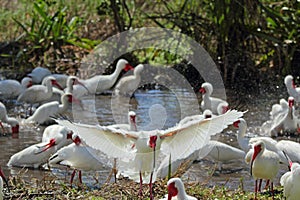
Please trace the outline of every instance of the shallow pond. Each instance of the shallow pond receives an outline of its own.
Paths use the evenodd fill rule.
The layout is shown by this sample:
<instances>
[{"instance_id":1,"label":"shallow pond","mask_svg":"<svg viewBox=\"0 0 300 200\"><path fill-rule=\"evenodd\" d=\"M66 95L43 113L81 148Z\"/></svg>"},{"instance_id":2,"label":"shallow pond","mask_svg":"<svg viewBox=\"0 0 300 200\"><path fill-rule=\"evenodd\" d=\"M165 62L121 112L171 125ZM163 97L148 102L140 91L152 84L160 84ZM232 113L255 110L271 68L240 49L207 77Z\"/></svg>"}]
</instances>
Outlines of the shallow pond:
<instances>
[{"instance_id":1,"label":"shallow pond","mask_svg":"<svg viewBox=\"0 0 300 200\"><path fill-rule=\"evenodd\" d=\"M158 90L137 90L133 99L127 98L117 99L110 93L83 100L84 108L85 111L79 110L72 112L74 120L92 124L98 122L102 125L108 125L118 123L127 123L127 110L134 110L137 114L137 122L140 130L147 130L156 128L163 129L174 126L180 119L186 116L199 113L199 104L202 96L191 94L185 91L176 91ZM217 164L212 160L207 157L202 160L194 163L184 176L186 179L206 183L210 186L217 185L224 185L232 189L242 187L247 190L252 190L254 186L254 182L250 176L248 167L243 160L237 160L228 164L224 164L221 172L217 170ZM244 117L248 123L248 131L255 134L259 132L259 126L268 119L268 115L272 104L278 102L280 98L285 97L287 94L283 85L271 91L266 92L263 88L257 95L243 95L243 103L238 102L241 98L239 95L231 91L227 91L227 98L233 107L237 107L243 110L248 110ZM9 161L10 156L28 146L38 142L41 140L42 133L45 127L41 126L37 127L21 126L20 134L16 137L8 136L0 136L0 164L6 174L15 174L22 173L23 178L28 181L32 181L35 179L42 179L50 171L15 168L9 168L5 165ZM222 133L216 136L215 139L237 147L237 143L235 135L237 130L233 128L229 128ZM93 185L95 174L90 172L85 174L83 181L89 185ZM106 169L97 173L100 183L106 180L108 174L111 169ZM65 170L56 170L52 171L57 177L61 179L66 177ZM8 105L10 115L15 115L14 103ZM282 168L280 174L284 173L286 169ZM67 182L69 179L70 171L67 175ZM279 179L277 179L275 184L279 184Z\"/></svg>"}]
</instances>

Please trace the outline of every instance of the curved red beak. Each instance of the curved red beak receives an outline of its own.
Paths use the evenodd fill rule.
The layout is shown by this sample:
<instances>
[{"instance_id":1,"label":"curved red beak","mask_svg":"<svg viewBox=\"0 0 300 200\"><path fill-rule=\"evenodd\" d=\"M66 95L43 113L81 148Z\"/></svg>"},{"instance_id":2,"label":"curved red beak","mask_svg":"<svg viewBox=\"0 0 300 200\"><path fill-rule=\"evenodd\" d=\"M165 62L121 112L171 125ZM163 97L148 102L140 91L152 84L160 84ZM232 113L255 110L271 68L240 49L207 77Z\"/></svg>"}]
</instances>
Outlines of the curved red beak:
<instances>
[{"instance_id":1,"label":"curved red beak","mask_svg":"<svg viewBox=\"0 0 300 200\"><path fill-rule=\"evenodd\" d=\"M131 65L127 63L124 68L125 71L133 70L134 69Z\"/></svg>"},{"instance_id":2,"label":"curved red beak","mask_svg":"<svg viewBox=\"0 0 300 200\"><path fill-rule=\"evenodd\" d=\"M254 147L254 152L252 156L250 167L250 174L252 177L252 171L253 163L257 156L261 150L261 146L259 145L255 146Z\"/></svg>"},{"instance_id":3,"label":"curved red beak","mask_svg":"<svg viewBox=\"0 0 300 200\"><path fill-rule=\"evenodd\" d=\"M51 80L51 84L58 87L60 90L63 90L62 86L60 85L59 84L56 80Z\"/></svg>"},{"instance_id":4,"label":"curved red beak","mask_svg":"<svg viewBox=\"0 0 300 200\"><path fill-rule=\"evenodd\" d=\"M49 143L43 146L42 145L43 149L42 150L34 154L38 154L44 152L50 148L56 145L56 140L54 139L50 139Z\"/></svg>"},{"instance_id":5,"label":"curved red beak","mask_svg":"<svg viewBox=\"0 0 300 200\"><path fill-rule=\"evenodd\" d=\"M239 126L240 120L238 120L234 122L233 125L234 127L239 128Z\"/></svg>"},{"instance_id":6,"label":"curved red beak","mask_svg":"<svg viewBox=\"0 0 300 200\"><path fill-rule=\"evenodd\" d=\"M90 93L88 88L81 82L77 79L75 79L73 83L73 85L77 85L75 84L83 86L88 92L89 93Z\"/></svg>"}]
</instances>

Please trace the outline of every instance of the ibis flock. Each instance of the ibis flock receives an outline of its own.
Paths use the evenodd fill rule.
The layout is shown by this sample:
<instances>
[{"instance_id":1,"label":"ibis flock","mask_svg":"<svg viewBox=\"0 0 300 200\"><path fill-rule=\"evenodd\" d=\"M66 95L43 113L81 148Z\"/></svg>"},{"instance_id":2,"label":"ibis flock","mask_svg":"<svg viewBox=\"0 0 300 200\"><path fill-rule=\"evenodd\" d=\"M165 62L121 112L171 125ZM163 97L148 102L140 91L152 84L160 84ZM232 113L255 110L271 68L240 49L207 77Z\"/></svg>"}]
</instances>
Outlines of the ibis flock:
<instances>
[{"instance_id":1,"label":"ibis flock","mask_svg":"<svg viewBox=\"0 0 300 200\"><path fill-rule=\"evenodd\" d=\"M74 122L68 114L74 106L84 110L81 100L88 95L98 94L115 87L115 94L131 96L140 85L144 65L140 64L134 68L124 59L119 59L116 65L115 71L109 75L97 75L88 79L81 79L77 77L63 74L53 74L48 69L41 67L36 67L20 82L13 80L0 80L0 130L2 135L11 134L22 134L19 127L28 125L45 126L41 142L30 146L11 156L7 164L10 167L48 168L49 169L67 167L73 170L70 181L71 186L77 171L80 183L82 183L82 176L81 171L96 171L107 167L112 168L116 181L121 177L126 177L140 183L140 189L136 193L142 197L149 195L150 199L154 199L153 186L158 178L164 178L169 174L175 172L182 162L199 160L207 156L219 163L219 170L222 171L222 165L233 160L242 160L249 164L249 173L255 181L255 193L260 192L262 181L273 193L273 183L280 182L284 189L284 194L287 199L299 199L300 177L300 144L291 140L281 140L277 141L274 137L285 135L295 135L300 131L299 127L300 123L296 110L296 106L300 101L300 88L297 88L291 75L286 76L284 80L289 96L285 99L280 99L278 103L273 105L267 121L262 124L261 128L263 135L247 138L247 123L243 115L248 111L241 111L231 108L228 102L222 99L211 96L213 92L213 84L204 81L199 91L202 96L201 109L203 114L185 117L174 126L167 129L139 130L136 119L136 113L131 110L128 114L128 124L112 124L108 126L103 126L99 124L87 124ZM188 200L197 199L186 193L183 181L178 177L168 178L166 195L155 198ZM237 147L214 140L214 136L219 135L230 126L237 129ZM26 114L15 118L9 115L5 107L7 102L12 102L18 106L22 106ZM0 199L3 199L3 181L9 191L8 182L0 167ZM286 166L286 173L277 181L280 166ZM119 78L122 70L126 71L133 70L132 75ZM143 194L143 188L145 183L149 184L149 194Z\"/></svg>"}]
</instances>

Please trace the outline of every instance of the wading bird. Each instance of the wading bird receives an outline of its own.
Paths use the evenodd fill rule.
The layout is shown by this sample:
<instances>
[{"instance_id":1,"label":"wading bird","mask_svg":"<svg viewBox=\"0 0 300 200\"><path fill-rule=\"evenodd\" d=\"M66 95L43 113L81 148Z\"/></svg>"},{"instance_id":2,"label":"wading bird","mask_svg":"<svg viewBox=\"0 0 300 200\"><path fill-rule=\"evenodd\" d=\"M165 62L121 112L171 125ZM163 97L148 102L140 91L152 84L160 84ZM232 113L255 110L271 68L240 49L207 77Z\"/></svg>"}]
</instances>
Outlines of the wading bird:
<instances>
[{"instance_id":1,"label":"wading bird","mask_svg":"<svg viewBox=\"0 0 300 200\"><path fill-rule=\"evenodd\" d=\"M12 99L16 99L25 89L31 87L32 85L32 79L28 77L24 77L20 84L18 81L10 79L0 81L0 98L4 100Z\"/></svg>"},{"instance_id":2,"label":"wading bird","mask_svg":"<svg viewBox=\"0 0 300 200\"><path fill-rule=\"evenodd\" d=\"M140 64L134 68L134 74L129 76L123 77L121 78L115 87L115 91L116 95L132 96L132 95L134 92L138 87L141 81L141 73L144 67L144 65Z\"/></svg>"},{"instance_id":3,"label":"wading bird","mask_svg":"<svg viewBox=\"0 0 300 200\"><path fill-rule=\"evenodd\" d=\"M58 89L62 89L62 88L53 77L48 77L46 81L46 86L42 85L34 85L28 88L22 93L18 96L17 101L17 102L21 103L22 102L28 103L32 105L32 104L45 102L46 101L52 97L53 91L52 84L60 88Z\"/></svg>"},{"instance_id":4,"label":"wading bird","mask_svg":"<svg viewBox=\"0 0 300 200\"><path fill-rule=\"evenodd\" d=\"M226 101L219 98L213 97L211 97L211 96L213 92L213 88L212 84L206 82L202 84L201 87L199 91L202 95L201 109L204 110L208 109L212 111L213 114L219 114L217 115L223 114L229 109L228 105L230 105ZM219 107L220 104L223 105Z\"/></svg>"},{"instance_id":5,"label":"wading bird","mask_svg":"<svg viewBox=\"0 0 300 200\"><path fill-rule=\"evenodd\" d=\"M255 199L257 198L258 186L258 179L261 179L270 180L271 184L271 190L274 200L273 182L279 170L279 166L280 160L279 156L275 152L267 150L263 141L258 141L258 142L254 144L254 151L251 159L250 166L250 174L254 177L255 181Z\"/></svg>"},{"instance_id":6,"label":"wading bird","mask_svg":"<svg viewBox=\"0 0 300 200\"><path fill-rule=\"evenodd\" d=\"M152 183L154 182L153 173L156 169L156 163L157 157L163 154L172 156L171 162L185 158L205 145L209 141L211 136L219 133L239 118L243 116L243 112L239 112L235 110L231 110L226 113L213 118L204 119L199 121L195 120L180 126L176 126L166 130L138 131L136 132L124 131L102 126L95 126L77 123L73 123L67 120L57 119L56 122L69 128L79 135L86 143L88 145L102 152L111 157L127 160L127 166L136 173L140 174L140 189L139 194L142 194L142 188L143 178L150 175L149 179L150 195L150 199L153 199L152 188ZM134 143L134 149L131 148Z\"/></svg>"},{"instance_id":7,"label":"wading bird","mask_svg":"<svg viewBox=\"0 0 300 200\"><path fill-rule=\"evenodd\" d=\"M61 98L61 105L59 102L55 101L46 103L37 108L33 115L26 119L25 122L26 123L27 123L48 124L53 122L53 120L49 117L53 117L57 115L64 114L64 112L66 112L70 104L73 102L80 104L80 102L71 95L73 94L64 94Z\"/></svg>"},{"instance_id":8,"label":"wading bird","mask_svg":"<svg viewBox=\"0 0 300 200\"><path fill-rule=\"evenodd\" d=\"M82 183L82 178L81 171L96 171L102 169L103 169L104 163L104 158L105 158L104 154L99 151L92 148L83 144L79 136L75 134L74 133L72 137L73 143L60 149L53 155L49 158L49 165L52 166L59 166L57 165L66 166L72 168L73 170L70 181L71 186L72 186L73 180L77 170L78 170L78 175L80 183Z\"/></svg>"},{"instance_id":9,"label":"wading bird","mask_svg":"<svg viewBox=\"0 0 300 200\"><path fill-rule=\"evenodd\" d=\"M79 98L89 93L93 94L97 93L101 93L111 88L115 83L122 70L128 71L129 70L133 69L131 65L124 59L120 59L117 63L115 71L112 74L108 75L97 75L88 79L83 80L79 80L87 87L85 88L80 85L76 85L73 89L73 93Z\"/></svg>"}]
</instances>

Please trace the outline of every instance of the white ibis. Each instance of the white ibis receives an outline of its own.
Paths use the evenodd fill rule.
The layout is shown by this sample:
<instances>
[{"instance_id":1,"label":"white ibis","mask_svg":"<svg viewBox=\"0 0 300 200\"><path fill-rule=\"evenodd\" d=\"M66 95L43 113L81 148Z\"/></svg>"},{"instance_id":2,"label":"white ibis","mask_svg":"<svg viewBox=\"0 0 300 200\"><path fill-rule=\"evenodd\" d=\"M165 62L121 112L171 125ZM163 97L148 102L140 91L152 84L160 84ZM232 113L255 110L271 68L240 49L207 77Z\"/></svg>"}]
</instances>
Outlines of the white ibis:
<instances>
[{"instance_id":1,"label":"white ibis","mask_svg":"<svg viewBox=\"0 0 300 200\"><path fill-rule=\"evenodd\" d=\"M32 81L37 84L40 84L45 77L49 75L51 75L51 71L49 69L42 67L38 67L34 68L31 72L32 73L27 74L28 77L32 78Z\"/></svg>"},{"instance_id":2,"label":"white ibis","mask_svg":"<svg viewBox=\"0 0 300 200\"><path fill-rule=\"evenodd\" d=\"M57 150L64 146L68 145L72 143L72 136L73 132L66 127L57 124L53 124L45 128L42 137L42 142L49 142L50 144L51 139L54 139L55 141L56 148Z\"/></svg>"},{"instance_id":3,"label":"white ibis","mask_svg":"<svg viewBox=\"0 0 300 200\"><path fill-rule=\"evenodd\" d=\"M8 189L9 187L8 186L8 182L0 166L0 200L3 200L3 195L4 197L3 190L3 180L6 184Z\"/></svg>"},{"instance_id":4,"label":"white ibis","mask_svg":"<svg viewBox=\"0 0 300 200\"><path fill-rule=\"evenodd\" d=\"M190 123L194 121L199 121L204 119L207 118L215 117L217 115L213 115L211 111L212 110L207 109L203 111L203 114L197 115L188 116L184 118L181 120L180 121L178 124L179 125L183 125L187 123Z\"/></svg>"},{"instance_id":5,"label":"white ibis","mask_svg":"<svg viewBox=\"0 0 300 200\"><path fill-rule=\"evenodd\" d=\"M294 80L292 75L287 75L284 80L285 86L286 84L287 91L289 95L290 96L294 97L294 98L296 102L300 102L300 87L296 87Z\"/></svg>"},{"instance_id":6,"label":"white ibis","mask_svg":"<svg viewBox=\"0 0 300 200\"><path fill-rule=\"evenodd\" d=\"M7 112L5 105L1 102L0 103L0 125L5 133L4 128L2 122L4 122L10 125L11 126L11 130L13 134L18 133L19 133L19 123L17 119L13 117L8 117Z\"/></svg>"},{"instance_id":7,"label":"white ibis","mask_svg":"<svg viewBox=\"0 0 300 200\"><path fill-rule=\"evenodd\" d=\"M49 75L43 78L42 81L42 85L45 85L45 80L46 80L45 78L50 76L55 78L58 83L62 88L66 88L67 79L69 78L69 75L63 74L53 74Z\"/></svg>"},{"instance_id":8,"label":"white ibis","mask_svg":"<svg viewBox=\"0 0 300 200\"><path fill-rule=\"evenodd\" d=\"M224 114L211 118L198 121L194 120L181 126L176 126L172 128L165 130L140 131L136 132L124 131L102 126L95 126L69 122L71 121L60 119L56 120L58 123L67 127L79 135L86 143L88 145L102 152L111 157L117 158L129 161L127 168L140 174L140 183L142 188L143 177L150 175L150 199L153 199L152 190L152 176L153 172L156 168L156 158L160 155L164 154L168 156L171 154L171 162L188 157L191 154L204 146L209 141L211 136L219 133L239 118L243 116L243 113L235 110L230 110ZM136 150L133 151L131 147L134 142ZM141 187L139 194L141 194Z\"/></svg>"},{"instance_id":9,"label":"white ibis","mask_svg":"<svg viewBox=\"0 0 300 200\"><path fill-rule=\"evenodd\" d=\"M277 141L269 137L255 136L257 137L245 137L247 129L247 123L244 118L240 118L240 119L233 123L233 126L239 129L237 135L237 140L240 147L246 152L251 149L251 145L255 143L259 140L263 140L264 141L267 148L268 149L273 151L275 152L279 151L276 148Z\"/></svg>"},{"instance_id":10,"label":"white ibis","mask_svg":"<svg viewBox=\"0 0 300 200\"><path fill-rule=\"evenodd\" d=\"M125 130L130 131L137 131L136 118L136 113L133 111L129 111L128 114L128 124L117 124L107 126L112 128ZM114 164L111 174L110 172L109 179L110 179L112 173L114 173L115 177L115 181L116 183L117 173L117 158L114 158ZM135 144L132 144L132 148L134 148Z\"/></svg>"},{"instance_id":11,"label":"white ibis","mask_svg":"<svg viewBox=\"0 0 300 200\"><path fill-rule=\"evenodd\" d=\"M50 117L54 117L54 116L62 114L66 112L69 106L72 102L79 103L77 102L78 100L74 98L73 98L72 94L64 94L61 98L61 105L59 102L55 101L46 103L37 108L33 115L26 119L25 122L26 123L35 123L39 124L50 123L53 121Z\"/></svg>"},{"instance_id":12,"label":"white ibis","mask_svg":"<svg viewBox=\"0 0 300 200\"><path fill-rule=\"evenodd\" d=\"M281 117L279 118L282 118L283 115L284 117L286 113L288 113L289 106L287 101L286 100L282 98L282 100L281 98L278 105L277 103L272 105L272 108L269 114L270 115L270 119L263 123L261 127L262 132L271 136L278 136L278 132L281 130L276 130L276 126L273 125L276 124L277 124L276 119L278 119L279 114ZM273 126L273 130L272 128Z\"/></svg>"},{"instance_id":13,"label":"white ibis","mask_svg":"<svg viewBox=\"0 0 300 200\"><path fill-rule=\"evenodd\" d=\"M55 85L61 89L62 89L61 87L53 77L48 77L45 84L46 84L46 86L42 85L34 85L29 88L28 88L22 93L21 93L17 99L17 102L23 102L31 104L40 103L46 101L51 98L51 97L53 93L52 85Z\"/></svg>"},{"instance_id":14,"label":"white ibis","mask_svg":"<svg viewBox=\"0 0 300 200\"><path fill-rule=\"evenodd\" d=\"M30 87L31 85L32 87L32 79L28 77L26 77L22 79L21 83L15 80L9 79L0 81L0 95L1 99L7 100L8 99L16 99L25 89Z\"/></svg>"},{"instance_id":15,"label":"white ibis","mask_svg":"<svg viewBox=\"0 0 300 200\"><path fill-rule=\"evenodd\" d=\"M70 93L71 94L77 99L76 94L73 94L73 86L77 84L80 85L88 91L88 90L83 83L79 81L78 77L74 76L68 76L68 77L65 84L66 86L67 87L63 90L61 90L57 88L53 88L53 93L51 98L46 101L46 102L57 101L61 102L61 96L66 93ZM44 80L48 78L46 76L46 78ZM52 78L52 75L51 76Z\"/></svg>"},{"instance_id":16,"label":"white ibis","mask_svg":"<svg viewBox=\"0 0 300 200\"><path fill-rule=\"evenodd\" d=\"M277 104L273 105L272 110L270 114L270 120L269 120L262 125L262 130L266 133L271 135L272 136L278 136L279 133L288 133L293 134L299 131L298 127L299 127L300 122L298 118L295 113L294 102L294 98L289 96L288 101L286 101L282 99L280 101L280 108Z\"/></svg>"},{"instance_id":17,"label":"white ibis","mask_svg":"<svg viewBox=\"0 0 300 200\"><path fill-rule=\"evenodd\" d=\"M132 96L134 92L138 87L141 81L141 74L143 70L144 66L143 64L138 64L134 69L134 74L129 76L123 77L121 78L115 87L115 91L116 95Z\"/></svg>"},{"instance_id":18,"label":"white ibis","mask_svg":"<svg viewBox=\"0 0 300 200\"><path fill-rule=\"evenodd\" d=\"M48 158L56 151L55 142L54 138L49 142L44 142L36 144L34 144L16 153L10 157L10 159L7 164L9 166L34 168L38 168L42 167L43 164L47 163Z\"/></svg>"},{"instance_id":19,"label":"white ibis","mask_svg":"<svg viewBox=\"0 0 300 200\"><path fill-rule=\"evenodd\" d=\"M181 179L179 178L171 178L167 183L168 194L164 196L166 197L160 200L197 200L197 198L191 196L186 194L185 188L183 183Z\"/></svg>"},{"instance_id":20,"label":"white ibis","mask_svg":"<svg viewBox=\"0 0 300 200\"><path fill-rule=\"evenodd\" d=\"M212 140L208 142L208 144L203 148L210 149L209 154L208 152L207 156L212 158L216 161L218 162L218 168L220 172L222 169L222 164L224 163L228 163L234 160L244 159L246 154L243 150L239 149L227 144L217 141Z\"/></svg>"},{"instance_id":21,"label":"white ibis","mask_svg":"<svg viewBox=\"0 0 300 200\"><path fill-rule=\"evenodd\" d=\"M99 151L92 148L83 144L82 144L81 140L79 136L75 134L73 134L72 139L73 139L73 143L60 149L53 155L49 158L49 165L52 166L65 166L69 167L73 169L73 174L72 172L70 183L72 187L72 185L74 177L77 169L79 172L79 179L80 183L82 183L81 172L81 170L88 171L96 171L102 169L105 164L107 165L107 159L104 155L104 154Z\"/></svg>"},{"instance_id":22,"label":"white ibis","mask_svg":"<svg viewBox=\"0 0 300 200\"><path fill-rule=\"evenodd\" d=\"M221 102L217 107L217 112L218 114L222 114L226 113L229 109L229 104L226 102Z\"/></svg>"},{"instance_id":23,"label":"white ibis","mask_svg":"<svg viewBox=\"0 0 300 200\"><path fill-rule=\"evenodd\" d=\"M300 183L300 167L299 163L294 162L290 162L290 165L291 171L286 172L280 179L280 184L283 186L284 190L284 196L285 196L287 200L298 200L300 195L300 189L299 191Z\"/></svg>"},{"instance_id":24,"label":"white ibis","mask_svg":"<svg viewBox=\"0 0 300 200\"><path fill-rule=\"evenodd\" d=\"M228 109L228 105L229 105L226 101L219 98L213 97L211 97L211 96L213 92L213 88L212 84L206 82L202 84L200 89L199 91L202 95L201 109L203 110L208 109L212 111L214 115L215 114L223 114L225 108L225 106L227 111ZM218 107L220 103L223 103L224 108L222 108L222 107L218 109Z\"/></svg>"},{"instance_id":25,"label":"white ibis","mask_svg":"<svg viewBox=\"0 0 300 200\"><path fill-rule=\"evenodd\" d=\"M116 129L120 129L130 131L137 131L136 120L136 113L133 111L129 111L128 114L128 124L118 124L110 125L108 126Z\"/></svg>"},{"instance_id":26,"label":"white ibis","mask_svg":"<svg viewBox=\"0 0 300 200\"><path fill-rule=\"evenodd\" d=\"M295 114L294 102L294 98L293 97L289 97L288 100L288 109L285 110L285 112L283 112L277 115L273 120L273 125L271 129L271 131L274 129L278 131L281 130L284 132L293 133L297 132L299 123L299 119L298 118Z\"/></svg>"},{"instance_id":27,"label":"white ibis","mask_svg":"<svg viewBox=\"0 0 300 200\"><path fill-rule=\"evenodd\" d=\"M109 89L114 85L117 80L118 77L122 70L128 71L128 70L132 69L132 65L131 67L125 59L120 59L117 63L115 71L112 74L108 75L97 75L91 78L85 80L81 80L81 82L87 87L85 88L79 85L74 86L74 91L72 92L76 95L74 96L80 97L85 95L89 93L95 94L96 93L101 93Z\"/></svg>"},{"instance_id":28,"label":"white ibis","mask_svg":"<svg viewBox=\"0 0 300 200\"><path fill-rule=\"evenodd\" d=\"M258 187L257 182L258 184L258 179L261 179L270 180L271 184L271 189L273 196L274 200L273 182L279 170L279 167L280 159L277 153L267 150L263 141L257 141L259 142L255 143L253 147L254 151L251 159L250 166L250 174L254 177L255 181L255 200L258 191Z\"/></svg>"},{"instance_id":29,"label":"white ibis","mask_svg":"<svg viewBox=\"0 0 300 200\"><path fill-rule=\"evenodd\" d=\"M281 150L277 148L277 141L273 139L270 137L257 136L257 137L246 138L245 136L247 129L247 125L246 121L242 118L241 118L234 123L232 124L236 127L239 128L237 136L237 140L240 147L246 152L247 152L253 147L250 147L258 141L263 141L267 149L274 152L279 156L282 163L287 164L288 164L288 162L285 156Z\"/></svg>"}]
</instances>

